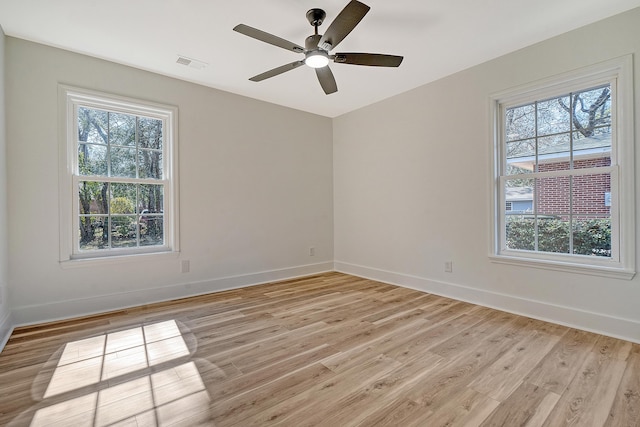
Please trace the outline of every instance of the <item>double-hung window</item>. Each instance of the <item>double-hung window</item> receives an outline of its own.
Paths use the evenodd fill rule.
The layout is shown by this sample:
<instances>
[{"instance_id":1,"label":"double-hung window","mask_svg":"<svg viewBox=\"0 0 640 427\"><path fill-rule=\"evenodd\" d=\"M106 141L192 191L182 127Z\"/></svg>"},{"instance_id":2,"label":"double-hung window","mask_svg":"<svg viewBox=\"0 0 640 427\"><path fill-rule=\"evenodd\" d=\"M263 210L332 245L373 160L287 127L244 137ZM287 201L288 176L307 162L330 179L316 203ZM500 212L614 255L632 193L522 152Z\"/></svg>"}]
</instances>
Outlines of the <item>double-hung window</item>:
<instances>
[{"instance_id":1,"label":"double-hung window","mask_svg":"<svg viewBox=\"0 0 640 427\"><path fill-rule=\"evenodd\" d=\"M634 273L634 260L633 121L630 58L622 58L494 96L495 174L493 260L618 277L631 278ZM516 198L521 203L525 197L532 208L525 210L509 209Z\"/></svg>"},{"instance_id":2,"label":"double-hung window","mask_svg":"<svg viewBox=\"0 0 640 427\"><path fill-rule=\"evenodd\" d=\"M129 255L154 252L177 251L177 179L175 144L176 108L65 87L60 88L65 104L64 136L61 159L66 164L61 173L61 260Z\"/></svg>"}]
</instances>

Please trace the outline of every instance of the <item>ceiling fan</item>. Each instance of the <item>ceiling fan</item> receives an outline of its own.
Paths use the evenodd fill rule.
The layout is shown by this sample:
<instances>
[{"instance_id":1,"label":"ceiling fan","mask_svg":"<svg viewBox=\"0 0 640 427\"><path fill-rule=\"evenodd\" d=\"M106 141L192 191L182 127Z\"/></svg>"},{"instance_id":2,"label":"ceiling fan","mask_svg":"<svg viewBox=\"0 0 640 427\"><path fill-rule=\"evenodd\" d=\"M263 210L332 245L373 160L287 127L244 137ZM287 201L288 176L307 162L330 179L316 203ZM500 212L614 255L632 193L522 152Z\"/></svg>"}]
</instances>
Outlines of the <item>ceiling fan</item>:
<instances>
[{"instance_id":1,"label":"ceiling fan","mask_svg":"<svg viewBox=\"0 0 640 427\"><path fill-rule=\"evenodd\" d=\"M233 30L266 43L297 53L303 53L306 58L270 70L250 78L251 81L258 82L276 76L304 65L314 68L320 84L327 95L337 91L337 85L333 74L328 65L331 59L336 63L368 66L397 67L401 64L403 57L394 55L363 53L343 53L329 54L356 26L360 22L370 9L370 7L356 0L351 0L346 6L336 17L323 35L318 34L318 27L322 24L326 14L324 10L315 8L309 10L306 14L308 21L315 29L314 34L306 38L304 48L294 43L252 27L242 24L237 25Z\"/></svg>"}]
</instances>

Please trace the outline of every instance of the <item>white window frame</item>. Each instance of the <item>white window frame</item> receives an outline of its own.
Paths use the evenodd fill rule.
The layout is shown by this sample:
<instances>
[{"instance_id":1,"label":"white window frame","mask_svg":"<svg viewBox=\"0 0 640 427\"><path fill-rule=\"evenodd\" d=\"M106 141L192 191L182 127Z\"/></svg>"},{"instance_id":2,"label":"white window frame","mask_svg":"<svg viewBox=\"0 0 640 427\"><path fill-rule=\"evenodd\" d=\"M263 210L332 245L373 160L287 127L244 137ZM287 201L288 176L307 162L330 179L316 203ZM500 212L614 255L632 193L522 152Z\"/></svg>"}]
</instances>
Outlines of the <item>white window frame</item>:
<instances>
[{"instance_id":1,"label":"white window frame","mask_svg":"<svg viewBox=\"0 0 640 427\"><path fill-rule=\"evenodd\" d=\"M632 56L628 55L492 95L490 99L492 116L491 129L492 156L491 183L492 192L491 199L491 234L490 259L495 262L630 280L635 274L635 218L634 157L633 67ZM611 103L613 112L612 127L611 167L597 169L603 173L611 172L611 191L613 202L611 208L612 234L612 258L507 249L504 236L505 204L502 183L505 178L506 161L504 149L504 115L507 108L525 104L591 88L607 83L611 86ZM590 172L578 169L571 172L576 175ZM555 172L544 172L545 175L554 176Z\"/></svg>"},{"instance_id":2,"label":"white window frame","mask_svg":"<svg viewBox=\"0 0 640 427\"><path fill-rule=\"evenodd\" d=\"M59 180L60 198L59 203L60 225L60 261L63 267L78 265L90 265L94 263L133 261L139 260L141 255L177 255L179 251L178 185L177 115L178 111L176 107L103 93L59 84L60 133L59 138ZM79 181L90 177L80 176L78 160L77 113L79 106L163 120L163 179L148 182L164 185L164 244L160 246L81 251L79 247L79 212L78 185ZM108 177L109 182L130 182L125 178Z\"/></svg>"}]
</instances>

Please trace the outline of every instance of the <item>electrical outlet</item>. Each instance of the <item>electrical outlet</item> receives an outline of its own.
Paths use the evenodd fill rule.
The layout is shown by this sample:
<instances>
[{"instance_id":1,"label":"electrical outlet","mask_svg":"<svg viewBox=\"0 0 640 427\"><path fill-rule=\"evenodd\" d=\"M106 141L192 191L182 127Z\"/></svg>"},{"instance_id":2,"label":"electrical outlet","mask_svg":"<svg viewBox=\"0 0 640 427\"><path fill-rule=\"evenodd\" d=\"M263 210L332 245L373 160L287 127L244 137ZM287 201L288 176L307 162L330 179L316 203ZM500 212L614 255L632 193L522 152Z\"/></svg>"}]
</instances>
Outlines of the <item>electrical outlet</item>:
<instances>
[{"instance_id":1,"label":"electrical outlet","mask_svg":"<svg viewBox=\"0 0 640 427\"><path fill-rule=\"evenodd\" d=\"M315 251L316 253L315 247L310 247L309 250L309 256L315 256Z\"/></svg>"},{"instance_id":2,"label":"electrical outlet","mask_svg":"<svg viewBox=\"0 0 640 427\"><path fill-rule=\"evenodd\" d=\"M190 270L190 261L188 260L182 260L181 263L181 272L184 273L188 273Z\"/></svg>"},{"instance_id":3,"label":"electrical outlet","mask_svg":"<svg viewBox=\"0 0 640 427\"><path fill-rule=\"evenodd\" d=\"M453 271L453 265L452 261L445 261L444 266L444 271L450 273Z\"/></svg>"}]
</instances>

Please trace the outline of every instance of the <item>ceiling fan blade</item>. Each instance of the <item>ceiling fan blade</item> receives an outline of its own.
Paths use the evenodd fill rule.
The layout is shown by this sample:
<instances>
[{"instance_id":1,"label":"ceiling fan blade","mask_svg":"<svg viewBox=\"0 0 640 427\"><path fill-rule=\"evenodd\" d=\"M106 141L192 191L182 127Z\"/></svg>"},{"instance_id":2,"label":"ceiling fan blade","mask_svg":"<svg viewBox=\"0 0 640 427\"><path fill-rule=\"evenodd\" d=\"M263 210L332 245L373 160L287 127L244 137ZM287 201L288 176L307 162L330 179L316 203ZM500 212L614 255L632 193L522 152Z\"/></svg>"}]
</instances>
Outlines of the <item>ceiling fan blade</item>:
<instances>
[{"instance_id":1,"label":"ceiling fan blade","mask_svg":"<svg viewBox=\"0 0 640 427\"><path fill-rule=\"evenodd\" d=\"M332 22L320 40L318 46L328 51L337 46L355 27L363 18L370 9L370 7L356 0L351 0Z\"/></svg>"},{"instance_id":2,"label":"ceiling fan blade","mask_svg":"<svg viewBox=\"0 0 640 427\"><path fill-rule=\"evenodd\" d=\"M333 74L329 67L327 66L320 68L316 68L316 74L321 85L324 91L328 95L337 92L337 85Z\"/></svg>"},{"instance_id":3,"label":"ceiling fan blade","mask_svg":"<svg viewBox=\"0 0 640 427\"><path fill-rule=\"evenodd\" d=\"M295 62L278 67L255 76L250 78L251 81L258 82L270 78L299 67L304 64L304 61L295 61Z\"/></svg>"},{"instance_id":4,"label":"ceiling fan blade","mask_svg":"<svg viewBox=\"0 0 640 427\"><path fill-rule=\"evenodd\" d=\"M238 24L233 30L240 33L266 43L297 53L301 53L304 52L304 48L294 43L263 31L243 24Z\"/></svg>"},{"instance_id":5,"label":"ceiling fan blade","mask_svg":"<svg viewBox=\"0 0 640 427\"><path fill-rule=\"evenodd\" d=\"M338 53L330 57L337 63L369 66L392 67L397 67L403 62L403 56L381 54L363 53Z\"/></svg>"}]
</instances>

